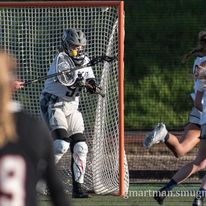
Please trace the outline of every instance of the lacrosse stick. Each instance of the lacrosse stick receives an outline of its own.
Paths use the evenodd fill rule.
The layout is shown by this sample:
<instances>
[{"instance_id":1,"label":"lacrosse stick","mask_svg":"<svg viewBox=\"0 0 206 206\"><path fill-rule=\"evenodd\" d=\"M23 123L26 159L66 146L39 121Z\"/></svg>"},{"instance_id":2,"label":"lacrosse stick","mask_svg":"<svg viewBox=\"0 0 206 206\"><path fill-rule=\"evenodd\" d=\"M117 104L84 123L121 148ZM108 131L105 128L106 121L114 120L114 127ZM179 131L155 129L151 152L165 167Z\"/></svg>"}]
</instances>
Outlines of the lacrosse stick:
<instances>
[{"instance_id":1,"label":"lacrosse stick","mask_svg":"<svg viewBox=\"0 0 206 206\"><path fill-rule=\"evenodd\" d=\"M99 56L94 58L88 63L84 65L75 67L73 68L66 69L61 71L59 71L55 73L48 75L36 78L37 79L29 80L24 82L24 86L31 84L36 83L40 81L55 77L60 76L58 75L63 75L68 74L74 71L79 70L83 68L90 67L90 66L94 66L99 63L104 61L108 62L108 63L113 61L114 60L118 58L116 57L108 57L110 56L102 55L104 56Z\"/></svg>"},{"instance_id":2,"label":"lacrosse stick","mask_svg":"<svg viewBox=\"0 0 206 206\"><path fill-rule=\"evenodd\" d=\"M99 56L94 58L87 63L87 64L80 66L79 66L72 68L62 70L52 74L36 78L37 79L29 80L24 82L24 86L25 86L42 81L50 78L57 77L61 75L65 76L67 73L67 75L77 70L81 70L80 69L92 66L95 66L97 64L105 61L109 63L118 58L116 57L112 57L104 55L103 56ZM105 94L101 92L102 88L98 86L96 88L96 92L93 94L98 94L102 96L103 97L105 97ZM80 86L85 87L86 87L93 88L91 87L93 86L88 83L84 83L86 84Z\"/></svg>"}]
</instances>

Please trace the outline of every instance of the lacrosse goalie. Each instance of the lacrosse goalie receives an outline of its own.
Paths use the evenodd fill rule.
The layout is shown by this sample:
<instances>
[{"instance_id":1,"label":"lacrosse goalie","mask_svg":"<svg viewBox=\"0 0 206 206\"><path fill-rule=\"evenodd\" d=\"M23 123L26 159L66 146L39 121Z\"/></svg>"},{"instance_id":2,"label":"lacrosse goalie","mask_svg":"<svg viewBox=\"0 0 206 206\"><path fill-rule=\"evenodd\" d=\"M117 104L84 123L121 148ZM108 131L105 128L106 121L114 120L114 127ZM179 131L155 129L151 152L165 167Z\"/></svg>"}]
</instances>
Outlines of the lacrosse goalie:
<instances>
[{"instance_id":1,"label":"lacrosse goalie","mask_svg":"<svg viewBox=\"0 0 206 206\"><path fill-rule=\"evenodd\" d=\"M89 196L87 192L83 191L82 186L84 179L88 149L85 137L83 134L84 130L84 123L82 115L78 110L80 96L82 89L85 85L90 85L86 88L89 93L96 93L96 85L94 73L91 67L85 67L77 70L73 69L87 64L90 60L84 53L84 49L86 45L86 38L84 33L78 29L66 29L63 34L60 49L49 69L48 75L66 70L69 71L55 77L55 78L46 79L40 100L40 107L42 116L48 125L54 139L54 149L55 161L57 164L70 147L72 155L72 162L71 162L73 186L72 193L73 198L88 198Z\"/></svg>"}]
</instances>

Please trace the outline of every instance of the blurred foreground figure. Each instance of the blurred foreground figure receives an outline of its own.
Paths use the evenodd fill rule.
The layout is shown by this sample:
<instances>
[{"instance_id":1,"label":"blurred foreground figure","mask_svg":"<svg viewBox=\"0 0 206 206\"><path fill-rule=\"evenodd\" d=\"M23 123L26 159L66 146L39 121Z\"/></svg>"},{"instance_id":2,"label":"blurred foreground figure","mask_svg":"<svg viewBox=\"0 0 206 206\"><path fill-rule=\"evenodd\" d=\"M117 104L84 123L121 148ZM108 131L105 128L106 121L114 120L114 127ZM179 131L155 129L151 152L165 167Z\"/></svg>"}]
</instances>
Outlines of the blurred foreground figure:
<instances>
[{"instance_id":1,"label":"blurred foreground figure","mask_svg":"<svg viewBox=\"0 0 206 206\"><path fill-rule=\"evenodd\" d=\"M69 202L64 193L63 188L57 177L54 161L52 146L52 141L47 128L43 123L35 119L21 109L20 104L11 101L12 92L14 88L14 71L16 67L16 61L11 55L6 52L1 50L0 53L0 126L0 206L37 206L36 189L36 184L39 179L43 179L47 182L50 192L52 200L55 206L70 206Z\"/></svg>"}]
</instances>

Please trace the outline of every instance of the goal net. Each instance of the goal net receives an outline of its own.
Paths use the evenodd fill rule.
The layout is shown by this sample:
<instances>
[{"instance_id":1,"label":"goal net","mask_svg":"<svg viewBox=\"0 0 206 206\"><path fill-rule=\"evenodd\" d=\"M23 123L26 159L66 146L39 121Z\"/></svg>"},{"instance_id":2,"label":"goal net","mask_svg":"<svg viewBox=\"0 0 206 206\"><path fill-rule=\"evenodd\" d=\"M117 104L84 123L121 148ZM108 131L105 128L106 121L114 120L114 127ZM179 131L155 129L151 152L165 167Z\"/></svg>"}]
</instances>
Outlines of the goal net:
<instances>
[{"instance_id":1,"label":"goal net","mask_svg":"<svg viewBox=\"0 0 206 206\"><path fill-rule=\"evenodd\" d=\"M60 45L61 37L65 28L79 28L86 34L87 40L86 52L90 58L106 54L109 56L118 56L119 52L119 37L120 33L119 18L119 7L117 2L112 5L108 0L108 7L101 2L91 3L82 1L72 5L72 2L55 2L50 3L26 2L9 4L5 3L0 3L0 38L1 46L15 54L19 62L18 76L20 80L31 80L46 75L49 67ZM118 60L108 63L100 63L93 68L96 78L106 95L104 99L99 95L90 95L83 93L81 98L80 109L83 115L85 123L85 134L89 148L85 181L84 185L86 189L93 190L99 194L103 194L119 192L120 178L119 140L120 136L119 127L120 118L124 118L120 114L119 109L120 105L119 96L120 91L119 86L119 77L120 73ZM40 82L25 87L14 94L14 98L21 102L27 110L35 115L39 116L39 98L44 82ZM71 179L70 162L71 158L69 150L58 164L58 170L65 186L66 191L71 189ZM127 160L124 154L124 190L127 194L129 182Z\"/></svg>"}]
</instances>

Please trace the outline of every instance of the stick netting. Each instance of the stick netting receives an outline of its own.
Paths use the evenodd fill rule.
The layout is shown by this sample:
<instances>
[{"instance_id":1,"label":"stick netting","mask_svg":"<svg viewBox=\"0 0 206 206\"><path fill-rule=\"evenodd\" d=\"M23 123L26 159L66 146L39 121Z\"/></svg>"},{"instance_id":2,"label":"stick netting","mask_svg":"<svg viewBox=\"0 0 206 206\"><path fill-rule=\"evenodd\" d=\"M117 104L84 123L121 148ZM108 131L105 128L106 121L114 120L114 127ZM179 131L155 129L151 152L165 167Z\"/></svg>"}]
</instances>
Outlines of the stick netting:
<instances>
[{"instance_id":1,"label":"stick netting","mask_svg":"<svg viewBox=\"0 0 206 206\"><path fill-rule=\"evenodd\" d=\"M91 57L99 56L105 54L114 56L118 54L118 7L54 7L36 7L32 8L26 7L20 8L0 8L0 40L2 47L8 49L15 54L19 62L19 68L18 75L20 80L29 80L46 75L49 67L60 45L61 38L63 31L67 28L79 28L86 34L87 40L86 53ZM95 190L95 192L103 194L119 191L119 128L118 130L119 117L118 106L119 108L118 95L119 91L118 86L118 61L110 63L102 63L93 67L96 78L102 87L106 95L104 99L100 96L89 95L85 93L81 97L80 110L83 115L85 123L85 133L89 149L85 182L84 186L88 189ZM43 81L29 86L16 92L14 98L20 101L26 109L39 117L39 98L43 85ZM70 160L71 158L69 151L58 164L58 169L66 190L70 190L71 182ZM125 191L128 192L128 171L127 162L125 156Z\"/></svg>"}]
</instances>

